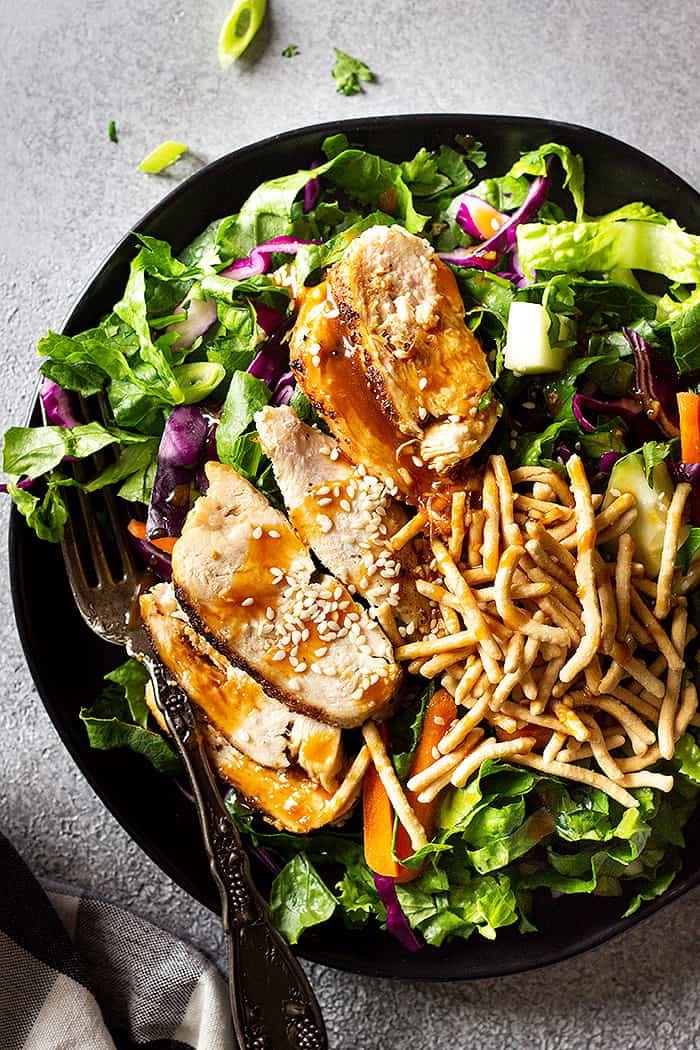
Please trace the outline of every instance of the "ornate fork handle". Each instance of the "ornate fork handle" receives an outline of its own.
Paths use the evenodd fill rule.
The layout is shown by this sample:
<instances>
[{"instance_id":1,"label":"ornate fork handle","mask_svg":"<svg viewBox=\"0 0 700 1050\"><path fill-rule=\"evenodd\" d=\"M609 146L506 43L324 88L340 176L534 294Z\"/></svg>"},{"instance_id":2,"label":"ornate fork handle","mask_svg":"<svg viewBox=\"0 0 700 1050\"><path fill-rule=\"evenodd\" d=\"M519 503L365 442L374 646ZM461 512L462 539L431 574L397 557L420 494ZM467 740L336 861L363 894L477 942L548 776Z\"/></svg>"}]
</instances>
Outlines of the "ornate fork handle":
<instances>
[{"instance_id":1,"label":"ornate fork handle","mask_svg":"<svg viewBox=\"0 0 700 1050\"><path fill-rule=\"evenodd\" d=\"M212 873L220 893L223 925L227 938L229 969L229 989L234 1029L242 1050L327 1050L325 1027L313 992L299 963L269 920L266 904L253 885L248 858L237 830L225 809L219 790L214 780L191 702L182 690L168 680L162 666L144 653L153 678L157 702L189 775Z\"/></svg>"}]
</instances>

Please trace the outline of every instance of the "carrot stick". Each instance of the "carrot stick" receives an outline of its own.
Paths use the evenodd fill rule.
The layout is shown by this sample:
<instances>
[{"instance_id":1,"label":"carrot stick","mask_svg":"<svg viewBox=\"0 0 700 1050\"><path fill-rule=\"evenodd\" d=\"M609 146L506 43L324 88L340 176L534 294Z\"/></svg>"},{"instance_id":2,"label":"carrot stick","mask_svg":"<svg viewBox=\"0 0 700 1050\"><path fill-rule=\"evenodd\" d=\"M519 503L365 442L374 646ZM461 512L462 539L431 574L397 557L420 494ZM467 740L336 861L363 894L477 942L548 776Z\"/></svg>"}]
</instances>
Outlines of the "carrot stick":
<instances>
[{"instance_id":1,"label":"carrot stick","mask_svg":"<svg viewBox=\"0 0 700 1050\"><path fill-rule=\"evenodd\" d=\"M700 463L700 396L690 392L682 392L677 394L681 437L681 457L684 462L693 463ZM700 520L700 495L694 486L690 501L691 521L696 525Z\"/></svg>"},{"instance_id":2,"label":"carrot stick","mask_svg":"<svg viewBox=\"0 0 700 1050\"><path fill-rule=\"evenodd\" d=\"M364 853L369 867L379 874L390 876L398 882L408 882L418 877L420 869L405 868L393 856L394 811L374 767L370 766L365 775L363 795ZM433 752L456 716L456 708L453 698L442 688L428 702L419 741L410 771L409 777L421 772L435 761ZM419 803L416 793L406 790L407 799L430 838L433 829L439 798L430 803ZM410 857L414 851L405 829L399 823L396 839L396 854L400 857ZM389 735L385 724L380 729L385 744Z\"/></svg>"},{"instance_id":3,"label":"carrot stick","mask_svg":"<svg viewBox=\"0 0 700 1050\"><path fill-rule=\"evenodd\" d=\"M146 533L146 524L135 519L131 519L127 527L129 532L138 539L150 543L166 553L171 554L175 543L178 537L165 537L153 540L149 540Z\"/></svg>"},{"instance_id":4,"label":"carrot stick","mask_svg":"<svg viewBox=\"0 0 700 1050\"><path fill-rule=\"evenodd\" d=\"M682 460L685 462L700 463L700 395L688 392L677 393L680 422Z\"/></svg>"}]
</instances>

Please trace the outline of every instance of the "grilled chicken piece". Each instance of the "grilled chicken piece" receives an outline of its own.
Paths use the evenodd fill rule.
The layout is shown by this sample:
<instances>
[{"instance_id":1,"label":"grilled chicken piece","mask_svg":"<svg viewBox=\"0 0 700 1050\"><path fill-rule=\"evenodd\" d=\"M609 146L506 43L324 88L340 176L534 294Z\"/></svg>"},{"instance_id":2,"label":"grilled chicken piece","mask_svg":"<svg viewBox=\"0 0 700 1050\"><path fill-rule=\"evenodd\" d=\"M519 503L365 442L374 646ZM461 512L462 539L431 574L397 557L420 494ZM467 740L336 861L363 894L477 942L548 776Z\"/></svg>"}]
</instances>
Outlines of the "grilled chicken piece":
<instances>
[{"instance_id":1,"label":"grilled chicken piece","mask_svg":"<svg viewBox=\"0 0 700 1050\"><path fill-rule=\"evenodd\" d=\"M345 584L352 587L376 607L387 601L401 622L409 627L408 635L426 633L430 619L430 604L417 592L411 572L418 566L414 544L408 544L399 552L392 552L389 539L409 520L404 507L392 497L379 479L355 468L341 452L337 440L302 422L292 409L282 406L276 408L266 407L256 415L256 425L263 449L269 456L292 523L301 537L327 568Z\"/></svg>"},{"instance_id":2,"label":"grilled chicken piece","mask_svg":"<svg viewBox=\"0 0 700 1050\"><path fill-rule=\"evenodd\" d=\"M266 695L261 686L243 671L232 665L191 628L177 602L172 587L166 584L158 584L140 598L141 615L145 626L162 662L189 696L202 710L211 724L238 750L261 765L282 770L296 761L308 775L329 791L334 790L343 761L341 730L291 711L279 701Z\"/></svg>"},{"instance_id":3,"label":"grilled chicken piece","mask_svg":"<svg viewBox=\"0 0 700 1050\"><path fill-rule=\"evenodd\" d=\"M205 466L209 484L208 494L197 500L174 547L172 561L176 596L196 630L226 657L262 684L266 692L294 709L334 725L352 728L381 713L392 698L401 676L389 640L343 585L329 575L315 578L315 568L308 551L284 517L260 493L231 468L212 461Z\"/></svg>"},{"instance_id":4,"label":"grilled chicken piece","mask_svg":"<svg viewBox=\"0 0 700 1050\"><path fill-rule=\"evenodd\" d=\"M328 824L342 821L349 813L358 797L367 763L367 756L361 752L353 762L339 788L332 793L306 775L298 765L281 770L262 766L233 746L200 710L197 714L199 724L213 768L220 777L234 788L274 826L294 833L303 834ZM146 689L146 699L151 712L163 731L168 731L151 690Z\"/></svg>"},{"instance_id":5,"label":"grilled chicken piece","mask_svg":"<svg viewBox=\"0 0 700 1050\"><path fill-rule=\"evenodd\" d=\"M474 454L489 436L496 422L496 404L492 401L480 411L478 405L493 380L480 344L464 322L464 306L454 276L426 241L397 226L370 228L353 241L340 261L329 269L326 281L302 292L299 314L290 338L291 365L306 395L321 412L351 460L384 479L388 474L408 497L428 493L438 477Z\"/></svg>"}]
</instances>

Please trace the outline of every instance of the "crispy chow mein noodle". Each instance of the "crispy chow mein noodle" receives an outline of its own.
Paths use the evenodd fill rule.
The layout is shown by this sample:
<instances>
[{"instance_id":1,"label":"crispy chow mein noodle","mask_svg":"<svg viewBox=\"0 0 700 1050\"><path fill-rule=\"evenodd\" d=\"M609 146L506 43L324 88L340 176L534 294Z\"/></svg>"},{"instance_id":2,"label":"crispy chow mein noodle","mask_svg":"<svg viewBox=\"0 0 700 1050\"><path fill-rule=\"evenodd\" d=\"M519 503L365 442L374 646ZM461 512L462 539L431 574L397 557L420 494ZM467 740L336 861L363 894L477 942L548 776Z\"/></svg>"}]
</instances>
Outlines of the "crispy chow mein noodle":
<instances>
[{"instance_id":1,"label":"crispy chow mein noodle","mask_svg":"<svg viewBox=\"0 0 700 1050\"><path fill-rule=\"evenodd\" d=\"M433 802L448 786L461 787L490 759L500 759L599 789L628 809L639 804L629 789L647 786L669 792L674 777L649 769L661 759L672 758L677 741L697 715L697 692L684 678L686 644L693 638L676 563L689 487L679 484L670 502L658 581L648 576L643 564L634 560L635 543L628 531L637 514L634 495L622 492L601 510L601 495L592 493L582 460L574 454L566 464L566 475L544 467L520 467L510 472L501 456L491 456L483 472L482 489L452 494L445 543L421 511L400 532L398 541L419 536L419 521L433 558L421 568L416 590L434 605L433 630L418 640L396 646L396 657L444 686L456 701L458 714L433 751L433 762L408 780L407 787L420 802ZM387 771L388 758L375 726L365 725L365 740L401 823L417 843L421 837L398 779Z\"/></svg>"}]
</instances>

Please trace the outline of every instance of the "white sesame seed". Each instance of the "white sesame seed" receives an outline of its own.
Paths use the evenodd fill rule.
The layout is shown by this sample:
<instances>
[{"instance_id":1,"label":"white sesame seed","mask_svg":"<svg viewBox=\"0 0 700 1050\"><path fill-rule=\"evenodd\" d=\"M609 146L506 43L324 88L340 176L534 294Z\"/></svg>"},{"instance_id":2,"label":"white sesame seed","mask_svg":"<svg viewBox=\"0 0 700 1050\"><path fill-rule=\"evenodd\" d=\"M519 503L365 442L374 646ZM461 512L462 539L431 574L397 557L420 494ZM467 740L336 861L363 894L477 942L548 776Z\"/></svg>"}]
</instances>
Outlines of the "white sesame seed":
<instances>
[{"instance_id":1,"label":"white sesame seed","mask_svg":"<svg viewBox=\"0 0 700 1050\"><path fill-rule=\"evenodd\" d=\"M278 650L272 654L271 659L275 662L279 662L285 659L286 653L282 650Z\"/></svg>"},{"instance_id":2,"label":"white sesame seed","mask_svg":"<svg viewBox=\"0 0 700 1050\"><path fill-rule=\"evenodd\" d=\"M331 519L325 515L319 515L316 520L318 525L323 533L327 533L331 531L333 527L333 523Z\"/></svg>"},{"instance_id":3,"label":"white sesame seed","mask_svg":"<svg viewBox=\"0 0 700 1050\"><path fill-rule=\"evenodd\" d=\"M248 607L254 604L254 598L252 597L247 597L241 601L241 606L246 607Z\"/></svg>"},{"instance_id":4,"label":"white sesame seed","mask_svg":"<svg viewBox=\"0 0 700 1050\"><path fill-rule=\"evenodd\" d=\"M413 464L417 467L422 467L424 464L423 460L420 457L416 456L412 456L412 460Z\"/></svg>"},{"instance_id":5,"label":"white sesame seed","mask_svg":"<svg viewBox=\"0 0 700 1050\"><path fill-rule=\"evenodd\" d=\"M536 407L534 402L532 401L527 401L525 402L524 402L522 407L526 409L531 410L535 408Z\"/></svg>"},{"instance_id":6,"label":"white sesame seed","mask_svg":"<svg viewBox=\"0 0 700 1050\"><path fill-rule=\"evenodd\" d=\"M323 657L327 654L328 650L328 646L322 646L314 650L314 655L319 658Z\"/></svg>"},{"instance_id":7,"label":"white sesame seed","mask_svg":"<svg viewBox=\"0 0 700 1050\"><path fill-rule=\"evenodd\" d=\"M296 669L296 674L301 674L307 670L307 665L303 660L297 664Z\"/></svg>"},{"instance_id":8,"label":"white sesame seed","mask_svg":"<svg viewBox=\"0 0 700 1050\"><path fill-rule=\"evenodd\" d=\"M273 539L281 538L280 537L280 532L274 529L270 529L269 531L268 529L268 536Z\"/></svg>"},{"instance_id":9,"label":"white sesame seed","mask_svg":"<svg viewBox=\"0 0 700 1050\"><path fill-rule=\"evenodd\" d=\"M312 356L312 363L314 367L319 367L320 363L320 356L316 354Z\"/></svg>"},{"instance_id":10,"label":"white sesame seed","mask_svg":"<svg viewBox=\"0 0 700 1050\"><path fill-rule=\"evenodd\" d=\"M326 507L332 503L332 498L327 496L328 497L322 497L317 500L318 505L322 507Z\"/></svg>"},{"instance_id":11,"label":"white sesame seed","mask_svg":"<svg viewBox=\"0 0 700 1050\"><path fill-rule=\"evenodd\" d=\"M340 451L336 446L330 453L330 458L332 461L336 461L339 457L340 455Z\"/></svg>"},{"instance_id":12,"label":"white sesame seed","mask_svg":"<svg viewBox=\"0 0 700 1050\"><path fill-rule=\"evenodd\" d=\"M428 414L426 409L422 406L418 406L418 415L420 420L423 421L426 419Z\"/></svg>"},{"instance_id":13,"label":"white sesame seed","mask_svg":"<svg viewBox=\"0 0 700 1050\"><path fill-rule=\"evenodd\" d=\"M349 513L351 510L351 503L346 499L340 499L340 508Z\"/></svg>"},{"instance_id":14,"label":"white sesame seed","mask_svg":"<svg viewBox=\"0 0 700 1050\"><path fill-rule=\"evenodd\" d=\"M262 528L259 526L257 526L253 529L252 534L253 538L257 540L262 537Z\"/></svg>"},{"instance_id":15,"label":"white sesame seed","mask_svg":"<svg viewBox=\"0 0 700 1050\"><path fill-rule=\"evenodd\" d=\"M319 496L323 496L328 495L331 491L330 487L326 485L317 488L315 493Z\"/></svg>"},{"instance_id":16,"label":"white sesame seed","mask_svg":"<svg viewBox=\"0 0 700 1050\"><path fill-rule=\"evenodd\" d=\"M331 450L328 446L324 445L320 447L319 452L324 455L329 455Z\"/></svg>"},{"instance_id":17,"label":"white sesame seed","mask_svg":"<svg viewBox=\"0 0 700 1050\"><path fill-rule=\"evenodd\" d=\"M272 607L268 606L266 609L265 614L266 618L270 621L274 621L275 617L275 612Z\"/></svg>"},{"instance_id":18,"label":"white sesame seed","mask_svg":"<svg viewBox=\"0 0 700 1050\"><path fill-rule=\"evenodd\" d=\"M418 383L418 386L421 391L426 389L427 385L428 385L428 381L427 377L421 377Z\"/></svg>"}]
</instances>

